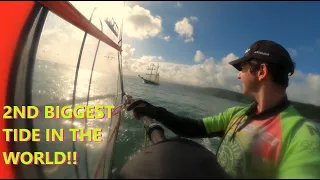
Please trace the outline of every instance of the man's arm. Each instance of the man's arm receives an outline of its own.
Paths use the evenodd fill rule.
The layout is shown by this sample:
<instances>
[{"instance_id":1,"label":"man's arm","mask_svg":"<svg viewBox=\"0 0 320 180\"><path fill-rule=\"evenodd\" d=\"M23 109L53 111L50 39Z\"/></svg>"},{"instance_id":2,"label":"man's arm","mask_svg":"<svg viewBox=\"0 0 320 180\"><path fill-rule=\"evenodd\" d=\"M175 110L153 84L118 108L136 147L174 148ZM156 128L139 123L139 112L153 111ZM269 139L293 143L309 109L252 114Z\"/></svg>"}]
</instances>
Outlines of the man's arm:
<instances>
[{"instance_id":1,"label":"man's arm","mask_svg":"<svg viewBox=\"0 0 320 180\"><path fill-rule=\"evenodd\" d=\"M180 136L190 138L202 138L207 136L206 129L202 120L187 118L188 117L179 116L171 112L166 110L165 108L159 107L158 107L157 111L157 115L155 119L160 122L164 125L174 133Z\"/></svg>"},{"instance_id":2,"label":"man's arm","mask_svg":"<svg viewBox=\"0 0 320 180\"><path fill-rule=\"evenodd\" d=\"M319 129L316 129L316 127L311 125L305 124L298 130L295 136L290 143L285 151L284 156L279 166L278 172L276 178L295 178L316 179L320 179L320 134Z\"/></svg>"},{"instance_id":3,"label":"man's arm","mask_svg":"<svg viewBox=\"0 0 320 180\"><path fill-rule=\"evenodd\" d=\"M204 125L205 126L207 135L210 137L217 136L215 135L218 131L219 133L219 137L222 137L230 122L235 116L237 114L241 111L243 112L239 114L241 114L244 113L247 108L241 107L231 107L233 108L228 108L226 111L222 112L217 115L209 117L203 119Z\"/></svg>"},{"instance_id":4,"label":"man's arm","mask_svg":"<svg viewBox=\"0 0 320 180\"><path fill-rule=\"evenodd\" d=\"M222 137L226 128L231 120L235 113L242 109L237 107L228 109L225 111L218 114L214 116L201 119L193 119L176 115L168 111L164 108L158 107L157 111L157 115L155 119L160 122L177 135L190 138L218 137Z\"/></svg>"}]
</instances>

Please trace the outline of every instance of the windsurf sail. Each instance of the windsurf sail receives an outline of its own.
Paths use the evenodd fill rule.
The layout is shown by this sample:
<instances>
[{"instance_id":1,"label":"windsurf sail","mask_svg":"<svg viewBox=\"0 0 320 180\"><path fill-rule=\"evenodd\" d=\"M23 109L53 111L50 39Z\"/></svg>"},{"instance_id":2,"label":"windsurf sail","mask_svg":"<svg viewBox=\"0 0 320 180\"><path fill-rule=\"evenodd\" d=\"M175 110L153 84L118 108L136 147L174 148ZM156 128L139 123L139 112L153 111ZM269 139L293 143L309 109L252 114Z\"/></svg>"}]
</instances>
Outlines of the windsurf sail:
<instances>
[{"instance_id":1,"label":"windsurf sail","mask_svg":"<svg viewBox=\"0 0 320 180\"><path fill-rule=\"evenodd\" d=\"M90 18L86 18L77 7L69 2L61 1L52 2L44 1L31 1L27 2L1 2L0 15L7 18L3 22L3 27L0 34L1 42L0 54L3 61L1 68L2 75L0 81L4 85L0 92L1 98L0 105L19 106L33 105L43 110L44 106L54 106L101 105L99 104L119 106L123 103L124 90L122 72L122 41L123 21L119 22L121 29L114 20L109 24L98 16L97 10L104 13L104 9L92 8ZM5 173L1 173L0 178L109 178L112 167L113 152L118 128L123 117L122 111L111 118L97 119L84 118L79 120L74 118L68 119L58 118L51 121L40 115L36 120L18 118L9 122L1 117L0 128L32 129L37 128L42 130L49 129L66 129L75 128L102 127L103 131L104 141L99 143L83 142L74 142L67 135L64 142L14 142L8 143L1 137L0 146L2 152L14 151L19 152L54 152L75 151L84 156L79 156L77 165L26 165L21 163L17 165L6 164L1 157L0 164ZM74 40L73 45L69 44Z\"/></svg>"}]
</instances>

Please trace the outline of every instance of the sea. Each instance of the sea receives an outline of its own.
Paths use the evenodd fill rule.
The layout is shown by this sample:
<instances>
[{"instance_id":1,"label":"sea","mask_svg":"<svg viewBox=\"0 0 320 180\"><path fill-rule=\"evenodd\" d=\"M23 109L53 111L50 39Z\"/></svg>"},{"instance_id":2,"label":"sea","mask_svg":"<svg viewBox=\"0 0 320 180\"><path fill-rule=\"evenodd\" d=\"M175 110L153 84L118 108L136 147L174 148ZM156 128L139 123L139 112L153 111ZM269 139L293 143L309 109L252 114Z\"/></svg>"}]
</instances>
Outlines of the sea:
<instances>
[{"instance_id":1,"label":"sea","mask_svg":"<svg viewBox=\"0 0 320 180\"><path fill-rule=\"evenodd\" d=\"M85 118L75 119L73 123L71 119L59 117L48 119L42 113L39 117L33 120L33 127L41 129L41 142L36 142L38 151L46 152L50 152L50 157L53 157L54 152L72 152L74 143L75 151L78 152L77 165L72 165L74 161L70 161L71 165L66 164L60 165L46 165L42 167L46 178L64 178L68 179L81 178L93 178L104 149L106 145L106 138L108 134L111 119L106 118L100 119L88 119L86 124ZM124 91L136 99L143 99L156 106L160 106L178 115L198 119L205 117L212 116L233 106L246 105L241 103L199 93L200 87L194 87L165 82L160 81L160 86L144 84L140 78L129 76L124 76ZM36 106L40 107L40 112L44 112L44 106L49 105L57 105L61 106L68 105L72 102L72 95L74 88L75 67L41 60L37 60L35 65L32 86L32 104ZM125 162L129 160L134 154L144 149L145 134L142 122L133 118L132 112L125 112L123 121L121 123L116 141L112 170L112 176L115 177L120 171ZM108 73L94 72L90 89L89 100L88 105L112 105L114 99L107 95L111 94L115 95L120 92L120 85L116 75ZM102 128L102 134L103 142L74 142L70 129L74 128L83 128L87 125L88 128ZM76 93L76 105L85 105L89 87L90 75L91 70L80 68ZM48 142L45 138L45 129L64 129L64 137L63 141ZM214 153L219 143L219 139L215 138L192 139L201 144ZM172 137L176 135L165 128L165 136ZM101 172L100 178L106 178L106 172ZM88 158L85 158L85 150L87 150Z\"/></svg>"}]
</instances>

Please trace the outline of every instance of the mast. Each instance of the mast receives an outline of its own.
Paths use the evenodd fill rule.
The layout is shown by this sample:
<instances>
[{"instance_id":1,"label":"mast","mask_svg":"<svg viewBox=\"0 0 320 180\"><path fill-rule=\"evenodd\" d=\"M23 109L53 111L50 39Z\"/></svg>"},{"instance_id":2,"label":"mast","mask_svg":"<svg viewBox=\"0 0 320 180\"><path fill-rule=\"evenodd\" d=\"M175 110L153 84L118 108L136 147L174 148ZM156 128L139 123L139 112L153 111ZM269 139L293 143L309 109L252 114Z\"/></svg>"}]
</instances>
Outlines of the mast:
<instances>
[{"instance_id":1,"label":"mast","mask_svg":"<svg viewBox=\"0 0 320 180\"><path fill-rule=\"evenodd\" d=\"M146 69L151 71L150 74L145 74L148 75L149 75L149 80L153 80L151 78L152 75L156 75L157 74L152 74L152 71L157 69L152 68L154 67L154 64L149 65L152 67L150 68Z\"/></svg>"},{"instance_id":2,"label":"mast","mask_svg":"<svg viewBox=\"0 0 320 180\"><path fill-rule=\"evenodd\" d=\"M109 130L107 138L109 139L108 145L104 151L101 159L96 170L94 175L94 179L96 179L100 177L100 170L99 166L103 164L102 172L103 172L102 178L106 178L108 179L112 178L112 169L114 165L114 153L116 146L116 141L118 134L118 128L120 125L120 123L123 119L124 115L120 112L117 118L117 121L113 119L117 117L113 117L112 119L109 126ZM117 44L122 50L123 40L123 16L121 22L120 31L117 24L114 20L113 18L107 17L104 21L108 26L109 28L114 34L118 39L118 44ZM117 101L114 103L122 103L124 99L123 98L124 93L125 95L123 82L122 61L122 51L118 51L118 74L120 82L121 96L119 100L118 97L118 88L117 91L117 98L116 96ZM125 10L125 0L123 3L123 7ZM113 128L113 132L111 131ZM106 177L105 175L106 172Z\"/></svg>"},{"instance_id":3,"label":"mast","mask_svg":"<svg viewBox=\"0 0 320 180\"><path fill-rule=\"evenodd\" d=\"M159 66L159 62L156 70L156 73L155 80L158 84L159 80L159 71L158 73Z\"/></svg>"}]
</instances>

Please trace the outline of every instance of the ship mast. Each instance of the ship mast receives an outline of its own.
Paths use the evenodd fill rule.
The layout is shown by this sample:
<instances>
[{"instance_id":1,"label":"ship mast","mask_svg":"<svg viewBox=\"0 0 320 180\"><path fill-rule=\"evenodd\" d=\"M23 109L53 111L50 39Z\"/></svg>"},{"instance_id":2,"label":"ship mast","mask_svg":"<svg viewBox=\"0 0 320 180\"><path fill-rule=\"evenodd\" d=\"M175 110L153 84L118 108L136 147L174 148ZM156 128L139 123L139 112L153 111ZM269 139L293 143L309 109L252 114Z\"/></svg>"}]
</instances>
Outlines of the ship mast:
<instances>
[{"instance_id":1,"label":"ship mast","mask_svg":"<svg viewBox=\"0 0 320 180\"><path fill-rule=\"evenodd\" d=\"M159 80L159 71L158 73L159 66L159 62L158 64L155 77L155 81L158 82Z\"/></svg>"},{"instance_id":2,"label":"ship mast","mask_svg":"<svg viewBox=\"0 0 320 180\"><path fill-rule=\"evenodd\" d=\"M156 70L152 67L154 67L154 64L149 65L152 66L146 70L150 70L151 72L150 74L145 74L148 75L149 75L149 80L153 80L151 78L152 75L154 75L156 74L152 74L153 69L154 70Z\"/></svg>"}]
</instances>

